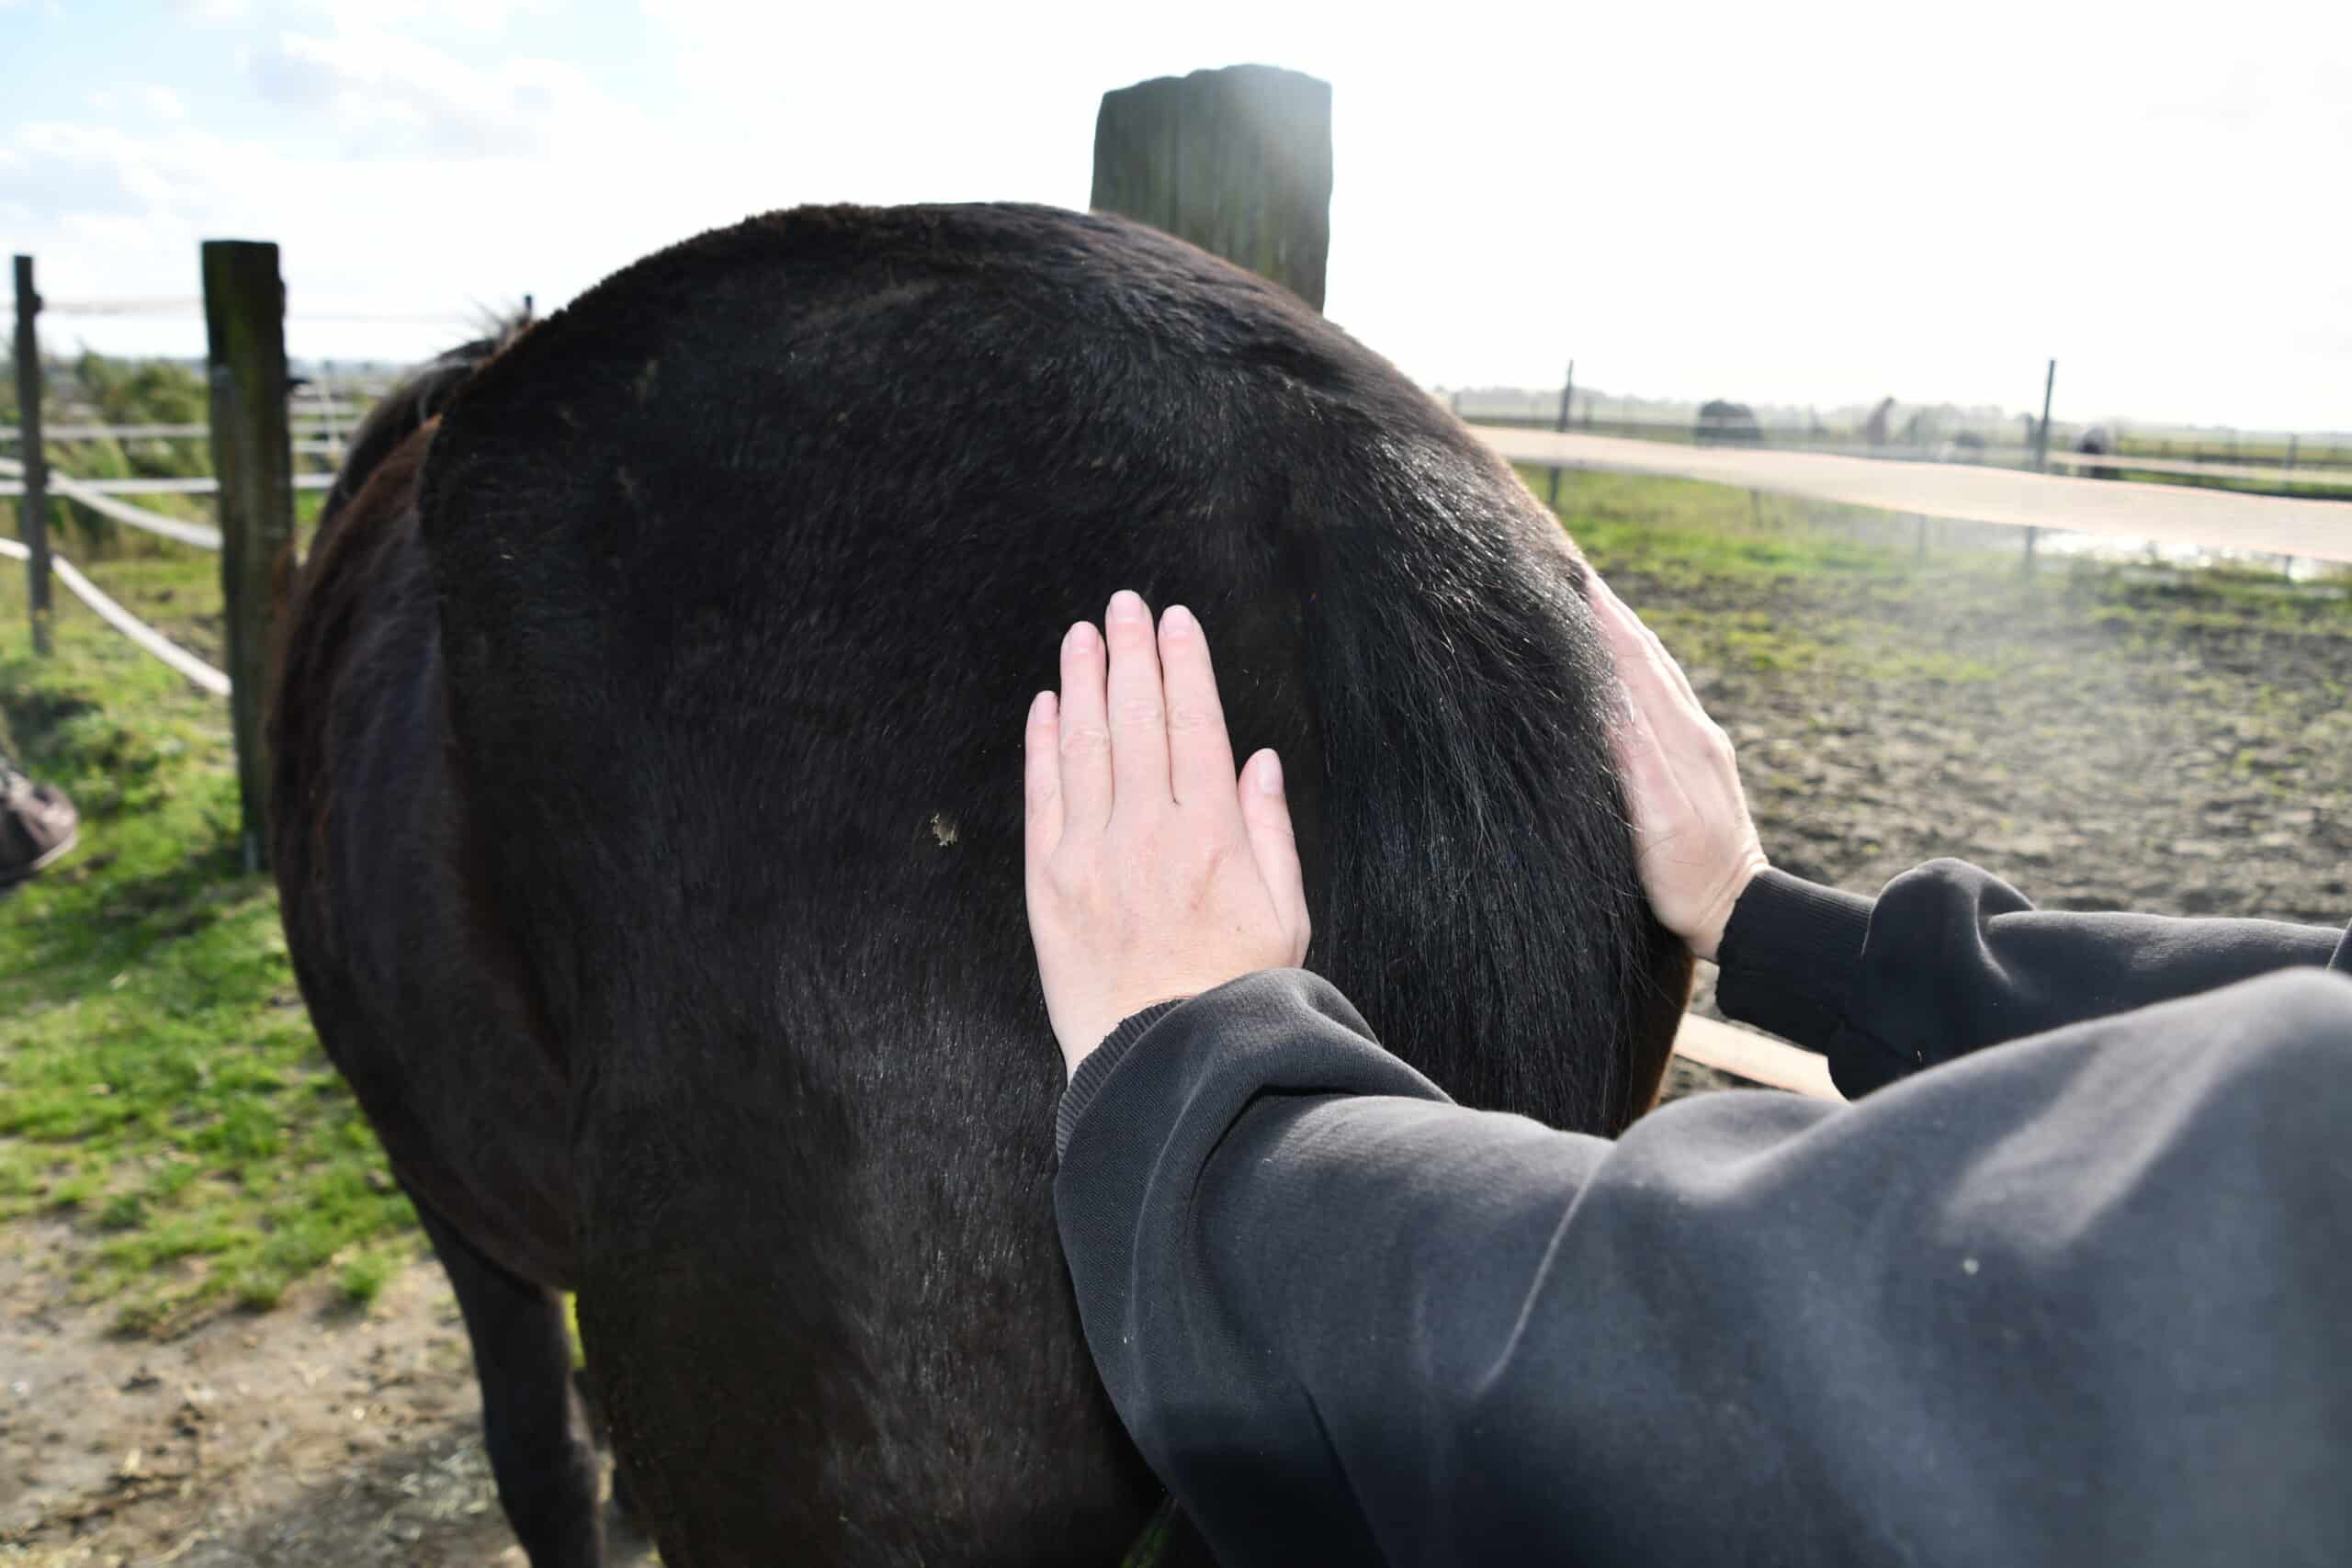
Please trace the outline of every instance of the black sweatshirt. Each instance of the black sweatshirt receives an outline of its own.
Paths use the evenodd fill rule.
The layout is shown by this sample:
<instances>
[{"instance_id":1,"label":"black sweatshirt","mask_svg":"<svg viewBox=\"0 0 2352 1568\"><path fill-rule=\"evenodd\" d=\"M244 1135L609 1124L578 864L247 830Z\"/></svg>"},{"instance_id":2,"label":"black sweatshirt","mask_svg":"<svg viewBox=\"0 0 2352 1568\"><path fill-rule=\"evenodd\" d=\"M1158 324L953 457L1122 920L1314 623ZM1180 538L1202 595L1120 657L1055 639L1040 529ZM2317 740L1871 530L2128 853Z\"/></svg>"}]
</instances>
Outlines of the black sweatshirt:
<instances>
[{"instance_id":1,"label":"black sweatshirt","mask_svg":"<svg viewBox=\"0 0 2352 1568\"><path fill-rule=\"evenodd\" d=\"M1747 1090L1702 1095L1657 1111L1613 1143L1458 1106L1378 1045L1345 998L1311 973L1272 970L1127 1020L1080 1068L1062 1104L1059 1226L1093 1357L1131 1433L1228 1568L1255 1563L2352 1562L2352 935L2265 922L2043 913L1975 867L1940 861L1898 878L1873 902L1765 873L1733 914L1717 995L1726 1010L1829 1053L1851 1106Z\"/></svg>"}]
</instances>

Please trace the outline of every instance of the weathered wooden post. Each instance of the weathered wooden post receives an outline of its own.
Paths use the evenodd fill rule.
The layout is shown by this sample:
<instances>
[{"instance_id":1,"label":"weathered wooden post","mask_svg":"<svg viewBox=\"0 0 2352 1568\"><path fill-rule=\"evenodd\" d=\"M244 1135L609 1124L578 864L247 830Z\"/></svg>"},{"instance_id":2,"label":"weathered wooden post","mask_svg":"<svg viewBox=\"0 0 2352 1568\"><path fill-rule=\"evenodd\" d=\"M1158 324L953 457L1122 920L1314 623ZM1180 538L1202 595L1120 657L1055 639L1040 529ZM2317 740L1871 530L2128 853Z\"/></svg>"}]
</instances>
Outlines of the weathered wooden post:
<instances>
[{"instance_id":1,"label":"weathered wooden post","mask_svg":"<svg viewBox=\"0 0 2352 1568\"><path fill-rule=\"evenodd\" d=\"M34 257L20 254L14 257L14 285L16 307L15 354L23 491L19 502L19 517L28 552L28 592L33 647L38 655L51 653L51 569L47 536L46 468L41 419L42 382L37 328L40 300L36 289Z\"/></svg>"},{"instance_id":2,"label":"weathered wooden post","mask_svg":"<svg viewBox=\"0 0 2352 1568\"><path fill-rule=\"evenodd\" d=\"M262 723L273 642L276 575L289 567L294 533L288 367L284 339L284 291L275 243L209 240L201 247L209 349L211 448L217 479L225 605L226 655L241 796L243 861L249 873L268 863L263 809L267 776Z\"/></svg>"},{"instance_id":3,"label":"weathered wooden post","mask_svg":"<svg viewBox=\"0 0 2352 1568\"><path fill-rule=\"evenodd\" d=\"M1564 434L1569 429L1574 386L1574 359L1568 363L1555 430ZM1561 466L1556 462L1550 471L1548 485L1547 504L1556 511L1561 470Z\"/></svg>"},{"instance_id":4,"label":"weathered wooden post","mask_svg":"<svg viewBox=\"0 0 2352 1568\"><path fill-rule=\"evenodd\" d=\"M1091 206L1159 228L1286 287L1319 311L1323 307L1329 242L1329 209L1332 183L1329 84L1274 67L1246 65L1145 82L1103 95L1096 126Z\"/></svg>"}]
</instances>

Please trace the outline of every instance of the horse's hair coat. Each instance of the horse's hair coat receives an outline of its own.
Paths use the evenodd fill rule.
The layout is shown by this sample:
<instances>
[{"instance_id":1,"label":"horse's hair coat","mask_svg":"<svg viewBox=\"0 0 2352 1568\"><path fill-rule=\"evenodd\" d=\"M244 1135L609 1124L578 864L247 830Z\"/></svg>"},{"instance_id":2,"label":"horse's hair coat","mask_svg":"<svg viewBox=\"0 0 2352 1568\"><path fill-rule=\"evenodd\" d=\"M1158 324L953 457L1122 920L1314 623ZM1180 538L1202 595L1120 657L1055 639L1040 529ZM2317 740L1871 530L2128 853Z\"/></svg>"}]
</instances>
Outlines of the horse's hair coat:
<instances>
[{"instance_id":1,"label":"horse's hair coat","mask_svg":"<svg viewBox=\"0 0 2352 1568\"><path fill-rule=\"evenodd\" d=\"M1053 681L1058 633L1122 586L1193 607L1209 633L1238 754L1272 744L1285 760L1317 931L1308 962L1349 993L1387 1044L1463 1100L1608 1133L1653 1095L1690 969L1643 906L1605 732L1613 682L1580 592L1582 563L1507 468L1392 368L1277 288L1138 225L1038 208L801 209L707 234L620 272L464 378L440 421L351 469L304 585L280 708L277 839L292 940L314 1016L413 1189L509 1269L581 1292L581 1325L626 1468L672 1562L1111 1562L1153 1495L1089 1369L1052 1234L1050 1121L1059 1078L1021 908L1020 739L1026 698ZM507 1118L530 1171L484 1147L469 1094ZM424 808L392 809L405 755ZM450 1021L476 996L497 1027Z\"/></svg>"}]
</instances>

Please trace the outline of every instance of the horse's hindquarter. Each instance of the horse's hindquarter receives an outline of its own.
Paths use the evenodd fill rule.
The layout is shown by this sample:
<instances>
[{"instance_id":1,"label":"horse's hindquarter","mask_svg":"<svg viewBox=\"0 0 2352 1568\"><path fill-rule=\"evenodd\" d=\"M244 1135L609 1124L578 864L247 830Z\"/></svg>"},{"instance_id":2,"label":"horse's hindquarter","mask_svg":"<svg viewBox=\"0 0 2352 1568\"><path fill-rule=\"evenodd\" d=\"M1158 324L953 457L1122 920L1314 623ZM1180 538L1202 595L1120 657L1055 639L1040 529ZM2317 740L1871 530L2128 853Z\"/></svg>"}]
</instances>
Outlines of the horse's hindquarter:
<instances>
[{"instance_id":1,"label":"horse's hindquarter","mask_svg":"<svg viewBox=\"0 0 2352 1568\"><path fill-rule=\"evenodd\" d=\"M326 1051L355 1089L402 1182L492 1258L523 1276L555 1287L571 1283L572 1213L561 1055L535 1003L535 990L489 894L449 747L437 628L412 499L430 426L383 462L361 493L327 523L307 562L289 617L272 731L272 838L284 922L301 989Z\"/></svg>"},{"instance_id":2,"label":"horse's hindquarter","mask_svg":"<svg viewBox=\"0 0 2352 1568\"><path fill-rule=\"evenodd\" d=\"M1209 629L1238 753L1273 745L1290 769L1323 964L1406 1056L1472 1100L1612 1131L1653 1084L1678 1000L1641 906L1600 716L1605 668L1565 558L1516 481L1398 375L1265 286L1139 228L1033 209L786 214L702 238L608 279L467 385L433 453L421 502L457 734L506 919L569 1059L582 1330L632 1482L673 1562L1110 1562L1156 1499L1089 1366L1052 1229L1050 1122L1059 1079L1020 904L1020 714L1054 669L1058 629L1124 585L1193 606Z\"/></svg>"}]
</instances>

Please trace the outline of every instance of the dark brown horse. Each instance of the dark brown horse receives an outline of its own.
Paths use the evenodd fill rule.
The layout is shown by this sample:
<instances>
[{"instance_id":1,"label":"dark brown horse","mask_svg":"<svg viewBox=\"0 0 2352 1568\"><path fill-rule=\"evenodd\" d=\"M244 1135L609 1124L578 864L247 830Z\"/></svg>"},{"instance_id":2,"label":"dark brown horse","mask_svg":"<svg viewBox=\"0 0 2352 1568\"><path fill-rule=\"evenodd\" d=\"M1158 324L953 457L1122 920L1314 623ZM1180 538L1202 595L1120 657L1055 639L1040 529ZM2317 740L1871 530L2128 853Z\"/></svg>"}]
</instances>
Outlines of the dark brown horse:
<instances>
[{"instance_id":1,"label":"dark brown horse","mask_svg":"<svg viewBox=\"0 0 2352 1568\"><path fill-rule=\"evenodd\" d=\"M1508 470L1399 374L1277 288L1139 226L1036 208L797 210L708 234L625 269L545 324L444 361L372 418L300 581L274 717L273 842L296 969L325 1046L356 1088L454 1281L474 1344L500 1495L534 1564L579 1568L599 1554L593 1459L571 1410L559 1291L571 1290L622 1471L673 1568L752 1563L1113 1563L1158 1497L1092 1375L1054 1240L1049 1127L1060 1079L1025 933L1020 865L1020 715L1052 673L1058 631L1124 585L1195 608L1215 643L1238 751L1274 745L1288 764L1317 934L1310 962L1349 993L1391 1046L1464 1100L1606 1133L1653 1096L1690 971L1642 905L1603 727L1610 678L1564 537Z\"/></svg>"}]
</instances>

